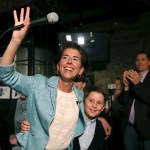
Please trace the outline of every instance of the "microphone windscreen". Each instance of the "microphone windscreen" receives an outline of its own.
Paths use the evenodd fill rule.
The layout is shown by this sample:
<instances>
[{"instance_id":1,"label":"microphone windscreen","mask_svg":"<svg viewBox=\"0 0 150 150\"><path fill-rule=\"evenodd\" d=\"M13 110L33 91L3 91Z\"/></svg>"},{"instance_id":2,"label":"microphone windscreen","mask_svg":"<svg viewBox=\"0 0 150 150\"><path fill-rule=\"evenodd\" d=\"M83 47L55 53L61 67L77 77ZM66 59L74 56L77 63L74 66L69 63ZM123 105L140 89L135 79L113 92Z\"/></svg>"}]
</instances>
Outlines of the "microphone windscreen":
<instances>
[{"instance_id":1,"label":"microphone windscreen","mask_svg":"<svg viewBox=\"0 0 150 150\"><path fill-rule=\"evenodd\" d=\"M59 19L58 15L54 12L52 12L47 15L47 19L49 23L56 23Z\"/></svg>"}]
</instances>

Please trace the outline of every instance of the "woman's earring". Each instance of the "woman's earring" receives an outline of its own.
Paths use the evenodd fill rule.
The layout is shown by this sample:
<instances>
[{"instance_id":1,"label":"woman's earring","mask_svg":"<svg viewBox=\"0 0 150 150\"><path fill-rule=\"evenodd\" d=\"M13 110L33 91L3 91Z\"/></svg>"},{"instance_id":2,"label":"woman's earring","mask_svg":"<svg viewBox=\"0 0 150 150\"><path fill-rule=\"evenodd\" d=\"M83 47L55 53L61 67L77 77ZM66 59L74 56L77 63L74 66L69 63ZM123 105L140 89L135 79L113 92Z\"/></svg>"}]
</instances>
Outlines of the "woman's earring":
<instances>
[{"instance_id":1,"label":"woman's earring","mask_svg":"<svg viewBox=\"0 0 150 150\"><path fill-rule=\"evenodd\" d=\"M57 75L59 75L59 70L57 70Z\"/></svg>"},{"instance_id":2,"label":"woman's earring","mask_svg":"<svg viewBox=\"0 0 150 150\"><path fill-rule=\"evenodd\" d=\"M78 79L82 78L81 77L80 73L78 76Z\"/></svg>"}]
</instances>

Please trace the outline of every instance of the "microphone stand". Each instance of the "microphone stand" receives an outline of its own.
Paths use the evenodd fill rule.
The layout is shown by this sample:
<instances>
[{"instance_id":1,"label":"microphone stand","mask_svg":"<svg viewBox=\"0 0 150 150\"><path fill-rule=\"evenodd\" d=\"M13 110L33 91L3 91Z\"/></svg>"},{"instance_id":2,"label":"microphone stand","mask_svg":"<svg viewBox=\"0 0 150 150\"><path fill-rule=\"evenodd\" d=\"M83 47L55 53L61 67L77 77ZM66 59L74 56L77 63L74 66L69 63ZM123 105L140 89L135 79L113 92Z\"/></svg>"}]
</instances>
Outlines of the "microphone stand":
<instances>
[{"instance_id":1,"label":"microphone stand","mask_svg":"<svg viewBox=\"0 0 150 150\"><path fill-rule=\"evenodd\" d=\"M113 119L112 112L113 114L113 109L112 102L113 104L112 100L113 102L113 97L114 89L109 89L110 97L110 123L112 127L113 123Z\"/></svg>"},{"instance_id":2,"label":"microphone stand","mask_svg":"<svg viewBox=\"0 0 150 150\"><path fill-rule=\"evenodd\" d=\"M112 83L110 84L108 84L108 89L110 96L110 105L111 103L110 110L110 123L112 127L113 123L113 119L112 112L113 114L113 110L112 106L113 108L112 103L114 91L116 89L116 85Z\"/></svg>"},{"instance_id":3,"label":"microphone stand","mask_svg":"<svg viewBox=\"0 0 150 150\"><path fill-rule=\"evenodd\" d=\"M113 93L110 94L111 100L111 106L110 110L111 114L111 119L110 122L111 120L111 125L113 125L113 115L112 117L113 109L112 103L113 99Z\"/></svg>"}]
</instances>

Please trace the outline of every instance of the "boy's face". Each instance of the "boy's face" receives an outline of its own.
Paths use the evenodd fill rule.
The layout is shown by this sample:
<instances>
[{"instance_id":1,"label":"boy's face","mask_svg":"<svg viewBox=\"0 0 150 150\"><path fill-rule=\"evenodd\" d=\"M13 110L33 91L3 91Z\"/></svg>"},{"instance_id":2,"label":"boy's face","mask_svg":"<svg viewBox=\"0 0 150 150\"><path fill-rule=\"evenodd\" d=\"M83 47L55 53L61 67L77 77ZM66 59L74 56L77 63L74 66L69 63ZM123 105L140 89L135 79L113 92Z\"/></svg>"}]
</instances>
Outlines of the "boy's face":
<instances>
[{"instance_id":1,"label":"boy's face","mask_svg":"<svg viewBox=\"0 0 150 150\"><path fill-rule=\"evenodd\" d=\"M90 92L88 96L86 97L85 102L85 107L84 105L85 109L85 113L88 120L91 120L97 117L104 109L105 105L104 101L104 97L101 93L95 92Z\"/></svg>"},{"instance_id":2,"label":"boy's face","mask_svg":"<svg viewBox=\"0 0 150 150\"><path fill-rule=\"evenodd\" d=\"M80 90L84 90L85 86L86 86L86 82L85 82L79 81L81 82L74 82L74 85L80 89Z\"/></svg>"},{"instance_id":3,"label":"boy's face","mask_svg":"<svg viewBox=\"0 0 150 150\"><path fill-rule=\"evenodd\" d=\"M117 79L116 78L114 82L116 86L115 90L121 90L122 86L121 88L121 81Z\"/></svg>"}]
</instances>

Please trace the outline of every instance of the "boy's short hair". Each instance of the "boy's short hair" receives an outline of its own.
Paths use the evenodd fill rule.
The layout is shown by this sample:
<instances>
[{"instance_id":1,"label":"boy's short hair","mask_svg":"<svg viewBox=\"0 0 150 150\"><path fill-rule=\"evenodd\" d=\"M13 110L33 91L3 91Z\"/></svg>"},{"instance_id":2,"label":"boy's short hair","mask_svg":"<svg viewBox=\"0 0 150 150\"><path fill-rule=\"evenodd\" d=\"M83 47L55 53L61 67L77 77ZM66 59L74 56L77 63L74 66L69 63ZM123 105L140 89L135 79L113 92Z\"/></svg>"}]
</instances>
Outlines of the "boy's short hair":
<instances>
[{"instance_id":1,"label":"boy's short hair","mask_svg":"<svg viewBox=\"0 0 150 150\"><path fill-rule=\"evenodd\" d=\"M96 92L102 94L104 97L104 103L106 103L106 95L104 91L100 88L96 86L90 85L91 86L87 86L84 90L84 101L85 99L90 93L91 92Z\"/></svg>"}]
</instances>

